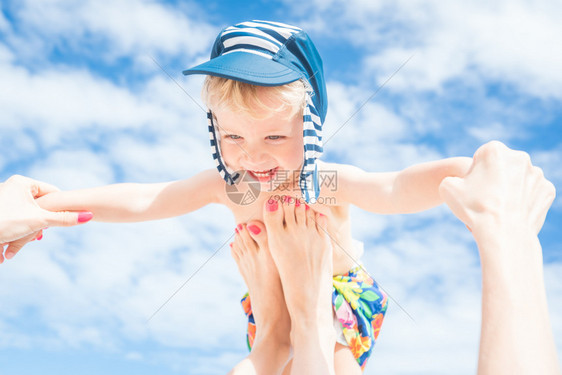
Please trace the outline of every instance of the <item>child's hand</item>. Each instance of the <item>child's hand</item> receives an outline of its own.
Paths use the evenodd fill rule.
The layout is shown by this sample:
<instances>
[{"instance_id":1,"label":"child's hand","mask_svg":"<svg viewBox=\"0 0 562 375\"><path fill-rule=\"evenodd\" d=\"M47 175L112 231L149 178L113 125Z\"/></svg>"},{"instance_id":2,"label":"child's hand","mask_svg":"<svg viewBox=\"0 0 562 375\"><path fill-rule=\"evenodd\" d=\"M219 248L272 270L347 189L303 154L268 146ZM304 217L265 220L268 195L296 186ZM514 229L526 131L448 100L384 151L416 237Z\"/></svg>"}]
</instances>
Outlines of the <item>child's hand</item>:
<instances>
[{"instance_id":1,"label":"child's hand","mask_svg":"<svg viewBox=\"0 0 562 375\"><path fill-rule=\"evenodd\" d=\"M53 186L21 176L13 176L4 183L0 183L0 263L4 262L3 247L8 245L5 256L9 260L27 243L41 236L41 229L52 226L70 226L79 224L89 221L92 217L92 213L64 212L51 212L43 209L38 206L34 199L59 190Z\"/></svg>"},{"instance_id":2,"label":"child's hand","mask_svg":"<svg viewBox=\"0 0 562 375\"><path fill-rule=\"evenodd\" d=\"M495 141L484 145L478 149L474 155L473 163L467 175L463 178L449 177L444 179L439 188L440 195L456 216L468 226L476 236L480 231L489 232L491 228L495 229L528 226L537 234L541 229L548 211L555 197L555 189L553 184L545 178L541 169L531 164L528 154L510 149L500 142Z\"/></svg>"}]
</instances>

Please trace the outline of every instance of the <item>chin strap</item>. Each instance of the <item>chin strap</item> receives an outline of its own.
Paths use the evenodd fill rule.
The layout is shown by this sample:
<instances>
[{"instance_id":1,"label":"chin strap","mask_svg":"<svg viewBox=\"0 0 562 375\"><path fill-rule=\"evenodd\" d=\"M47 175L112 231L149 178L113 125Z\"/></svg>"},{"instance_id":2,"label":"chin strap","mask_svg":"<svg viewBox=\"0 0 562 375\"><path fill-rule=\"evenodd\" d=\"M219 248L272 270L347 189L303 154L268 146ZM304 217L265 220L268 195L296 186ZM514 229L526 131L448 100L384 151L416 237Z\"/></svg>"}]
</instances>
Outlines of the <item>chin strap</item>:
<instances>
[{"instance_id":1,"label":"chin strap","mask_svg":"<svg viewBox=\"0 0 562 375\"><path fill-rule=\"evenodd\" d=\"M322 125L320 117L308 92L306 95L306 105L304 110L303 121L304 158L304 161L300 176L299 183L302 195L307 203L315 203L319 196L320 192L319 180L316 160L321 156L323 151L322 142Z\"/></svg>"},{"instance_id":2,"label":"chin strap","mask_svg":"<svg viewBox=\"0 0 562 375\"><path fill-rule=\"evenodd\" d=\"M225 181L229 185L233 185L240 178L240 174L234 171L230 170L225 164L222 157L220 146L220 134L216 130L214 124L212 111L208 110L207 114L209 135L212 154L214 161L215 159L216 166L220 174Z\"/></svg>"}]
</instances>

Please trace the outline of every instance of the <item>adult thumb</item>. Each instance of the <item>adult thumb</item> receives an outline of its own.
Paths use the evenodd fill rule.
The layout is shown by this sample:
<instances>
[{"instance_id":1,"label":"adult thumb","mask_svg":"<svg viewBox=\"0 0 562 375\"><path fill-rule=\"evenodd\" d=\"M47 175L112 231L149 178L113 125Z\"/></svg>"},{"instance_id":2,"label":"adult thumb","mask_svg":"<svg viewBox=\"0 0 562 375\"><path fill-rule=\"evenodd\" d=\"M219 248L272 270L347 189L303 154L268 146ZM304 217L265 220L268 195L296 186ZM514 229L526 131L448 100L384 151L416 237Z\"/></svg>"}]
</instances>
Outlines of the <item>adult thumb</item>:
<instances>
[{"instance_id":1,"label":"adult thumb","mask_svg":"<svg viewBox=\"0 0 562 375\"><path fill-rule=\"evenodd\" d=\"M463 178L457 177L445 177L439 186L439 193L441 197L448 205L458 199L456 199L462 192L462 188Z\"/></svg>"},{"instance_id":2,"label":"adult thumb","mask_svg":"<svg viewBox=\"0 0 562 375\"><path fill-rule=\"evenodd\" d=\"M90 212L54 212L46 211L46 220L49 227L56 226L61 226L65 227L77 225L85 223L89 221L93 218L93 214Z\"/></svg>"},{"instance_id":3,"label":"adult thumb","mask_svg":"<svg viewBox=\"0 0 562 375\"><path fill-rule=\"evenodd\" d=\"M463 199L465 194L464 189L464 179L459 177L445 177L442 181L439 187L439 193L444 202L448 205L451 210L456 217L468 226L470 225L468 216Z\"/></svg>"}]
</instances>

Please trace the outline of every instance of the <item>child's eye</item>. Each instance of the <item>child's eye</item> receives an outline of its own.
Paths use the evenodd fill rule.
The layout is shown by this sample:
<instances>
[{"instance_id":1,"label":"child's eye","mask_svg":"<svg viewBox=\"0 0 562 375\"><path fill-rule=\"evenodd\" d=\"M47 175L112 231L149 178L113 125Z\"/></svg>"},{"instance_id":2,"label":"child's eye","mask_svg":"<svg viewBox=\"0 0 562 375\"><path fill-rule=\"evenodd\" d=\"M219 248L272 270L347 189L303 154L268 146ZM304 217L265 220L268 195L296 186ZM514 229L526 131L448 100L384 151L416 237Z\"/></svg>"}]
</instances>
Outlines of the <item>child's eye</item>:
<instances>
[{"instance_id":1,"label":"child's eye","mask_svg":"<svg viewBox=\"0 0 562 375\"><path fill-rule=\"evenodd\" d=\"M272 136L268 136L267 138L270 140L279 140L284 138L284 136L281 136L276 135Z\"/></svg>"},{"instance_id":2,"label":"child's eye","mask_svg":"<svg viewBox=\"0 0 562 375\"><path fill-rule=\"evenodd\" d=\"M241 137L237 135L232 135L232 134L230 135L226 135L225 138L230 139L236 140L241 139Z\"/></svg>"}]
</instances>

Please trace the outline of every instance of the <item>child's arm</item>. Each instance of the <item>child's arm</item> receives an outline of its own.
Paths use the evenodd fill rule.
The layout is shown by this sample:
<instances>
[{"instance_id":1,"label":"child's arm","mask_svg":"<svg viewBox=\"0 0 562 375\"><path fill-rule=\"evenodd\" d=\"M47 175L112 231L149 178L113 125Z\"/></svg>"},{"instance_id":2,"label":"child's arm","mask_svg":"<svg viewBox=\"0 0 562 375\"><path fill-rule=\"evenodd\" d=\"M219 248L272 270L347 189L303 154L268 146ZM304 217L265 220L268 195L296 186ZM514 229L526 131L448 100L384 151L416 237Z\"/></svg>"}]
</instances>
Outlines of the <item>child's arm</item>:
<instances>
[{"instance_id":1,"label":"child's arm","mask_svg":"<svg viewBox=\"0 0 562 375\"><path fill-rule=\"evenodd\" d=\"M53 193L37 199L37 203L43 208L52 211L89 211L94 214L93 220L111 222L135 222L159 219L181 215L198 209L210 203L219 203L218 191L225 184L215 169L209 169L185 180L152 184L136 184L128 183L111 185L88 189Z\"/></svg>"},{"instance_id":2,"label":"child's arm","mask_svg":"<svg viewBox=\"0 0 562 375\"><path fill-rule=\"evenodd\" d=\"M345 165L337 166L338 195L344 201L355 205L370 212L385 214L414 213L428 209L443 203L439 193L439 185L446 176L463 177L468 171L472 163L472 159L465 157L457 157L423 163L412 166L398 172L376 173L366 172L356 167Z\"/></svg>"}]
</instances>

